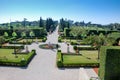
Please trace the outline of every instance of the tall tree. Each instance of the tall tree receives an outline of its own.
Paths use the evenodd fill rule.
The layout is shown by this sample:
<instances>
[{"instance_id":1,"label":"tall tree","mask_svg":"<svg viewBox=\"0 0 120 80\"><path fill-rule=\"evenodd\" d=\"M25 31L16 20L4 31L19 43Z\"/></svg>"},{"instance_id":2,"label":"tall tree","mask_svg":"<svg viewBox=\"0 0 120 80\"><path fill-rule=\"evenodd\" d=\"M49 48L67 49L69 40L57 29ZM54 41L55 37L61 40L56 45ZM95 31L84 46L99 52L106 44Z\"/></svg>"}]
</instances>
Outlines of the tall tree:
<instances>
[{"instance_id":1,"label":"tall tree","mask_svg":"<svg viewBox=\"0 0 120 80\"><path fill-rule=\"evenodd\" d=\"M62 19L60 19L60 27L64 32L64 28L70 28L70 24L68 20L66 19L65 21L62 17Z\"/></svg>"},{"instance_id":2,"label":"tall tree","mask_svg":"<svg viewBox=\"0 0 120 80\"><path fill-rule=\"evenodd\" d=\"M49 17L46 21L46 28L47 32L52 31L50 32L54 31L52 29L54 26L54 21L50 18Z\"/></svg>"},{"instance_id":3,"label":"tall tree","mask_svg":"<svg viewBox=\"0 0 120 80\"><path fill-rule=\"evenodd\" d=\"M63 31L64 31L65 26L65 22L63 18L61 19L60 20L60 26Z\"/></svg>"},{"instance_id":4,"label":"tall tree","mask_svg":"<svg viewBox=\"0 0 120 80\"><path fill-rule=\"evenodd\" d=\"M42 17L40 17L39 23L39 27L44 27L44 25Z\"/></svg>"},{"instance_id":5,"label":"tall tree","mask_svg":"<svg viewBox=\"0 0 120 80\"><path fill-rule=\"evenodd\" d=\"M23 27L26 27L26 20L28 19L24 18L23 23Z\"/></svg>"}]
</instances>

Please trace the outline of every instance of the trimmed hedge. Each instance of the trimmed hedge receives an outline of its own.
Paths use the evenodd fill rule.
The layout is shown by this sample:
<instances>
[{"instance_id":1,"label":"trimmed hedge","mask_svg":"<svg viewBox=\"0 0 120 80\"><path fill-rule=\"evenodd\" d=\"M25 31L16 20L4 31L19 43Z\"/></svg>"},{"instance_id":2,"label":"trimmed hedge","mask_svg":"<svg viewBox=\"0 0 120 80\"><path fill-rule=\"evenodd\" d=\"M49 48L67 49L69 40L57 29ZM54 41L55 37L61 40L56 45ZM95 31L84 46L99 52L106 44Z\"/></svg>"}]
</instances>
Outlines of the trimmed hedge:
<instances>
[{"instance_id":1,"label":"trimmed hedge","mask_svg":"<svg viewBox=\"0 0 120 80\"><path fill-rule=\"evenodd\" d=\"M42 42L46 42L47 38L45 36L42 40Z\"/></svg>"},{"instance_id":2,"label":"trimmed hedge","mask_svg":"<svg viewBox=\"0 0 120 80\"><path fill-rule=\"evenodd\" d=\"M74 45L78 45L78 43L76 42L72 42L69 44Z\"/></svg>"},{"instance_id":3,"label":"trimmed hedge","mask_svg":"<svg viewBox=\"0 0 120 80\"><path fill-rule=\"evenodd\" d=\"M15 42L15 43L12 41L8 43L13 44L29 44L29 46L32 42L27 41L29 42Z\"/></svg>"},{"instance_id":4,"label":"trimmed hedge","mask_svg":"<svg viewBox=\"0 0 120 80\"><path fill-rule=\"evenodd\" d=\"M120 47L118 46L103 46L102 48L101 46L100 53L100 64L99 75L101 79L102 80L120 80L120 75L119 77L120 73Z\"/></svg>"},{"instance_id":5,"label":"trimmed hedge","mask_svg":"<svg viewBox=\"0 0 120 80\"><path fill-rule=\"evenodd\" d=\"M58 37L58 42L62 42L62 38L60 37Z\"/></svg>"},{"instance_id":6,"label":"trimmed hedge","mask_svg":"<svg viewBox=\"0 0 120 80\"><path fill-rule=\"evenodd\" d=\"M97 30L99 31L95 30L89 30L87 35L89 36L90 35L95 35L93 34L98 35L102 33L104 35L109 34L115 32L119 32L116 30L112 31L114 30L105 31L107 30ZM70 33L71 29L65 28L64 29L64 36L66 37L70 37ZM86 31L87 31L87 30L86 29Z\"/></svg>"},{"instance_id":7,"label":"trimmed hedge","mask_svg":"<svg viewBox=\"0 0 120 80\"><path fill-rule=\"evenodd\" d=\"M18 36L16 37L20 38L21 36L21 32L26 32L26 36L29 37L31 37L29 35L30 31L33 31L35 33L35 37L43 37L47 35L47 33L44 28L40 28L36 29L13 29L15 30L9 29L0 29L0 35L3 36L5 31L6 32L10 35L8 36L12 36L12 32L15 31L16 32Z\"/></svg>"},{"instance_id":8,"label":"trimmed hedge","mask_svg":"<svg viewBox=\"0 0 120 80\"><path fill-rule=\"evenodd\" d=\"M36 54L36 50L33 50L29 53L28 54L27 59L25 61L21 60L21 62L20 66L22 66L23 67L28 65L32 59Z\"/></svg>"},{"instance_id":9,"label":"trimmed hedge","mask_svg":"<svg viewBox=\"0 0 120 80\"><path fill-rule=\"evenodd\" d=\"M65 64L63 62L63 66L66 67L98 67L99 65L99 63L73 63L69 64L71 63Z\"/></svg>"},{"instance_id":10,"label":"trimmed hedge","mask_svg":"<svg viewBox=\"0 0 120 80\"><path fill-rule=\"evenodd\" d=\"M70 33L71 29L65 28L64 29L64 35L65 37L69 37L70 35Z\"/></svg>"},{"instance_id":11,"label":"trimmed hedge","mask_svg":"<svg viewBox=\"0 0 120 80\"><path fill-rule=\"evenodd\" d=\"M98 48L94 47L77 47L79 51L80 50L98 50Z\"/></svg>"},{"instance_id":12,"label":"trimmed hedge","mask_svg":"<svg viewBox=\"0 0 120 80\"><path fill-rule=\"evenodd\" d=\"M57 55L57 65L58 67L62 67L63 65L62 55L61 50L58 50Z\"/></svg>"},{"instance_id":13,"label":"trimmed hedge","mask_svg":"<svg viewBox=\"0 0 120 80\"><path fill-rule=\"evenodd\" d=\"M18 49L24 49L24 46L0 46L0 48L5 49L15 49L13 48Z\"/></svg>"},{"instance_id":14,"label":"trimmed hedge","mask_svg":"<svg viewBox=\"0 0 120 80\"><path fill-rule=\"evenodd\" d=\"M33 50L29 53L24 55L29 55L23 59L20 60L22 61L16 61L4 60L0 60L0 65L6 66L10 66L23 67L27 66L35 55L37 53L35 52L37 51Z\"/></svg>"}]
</instances>

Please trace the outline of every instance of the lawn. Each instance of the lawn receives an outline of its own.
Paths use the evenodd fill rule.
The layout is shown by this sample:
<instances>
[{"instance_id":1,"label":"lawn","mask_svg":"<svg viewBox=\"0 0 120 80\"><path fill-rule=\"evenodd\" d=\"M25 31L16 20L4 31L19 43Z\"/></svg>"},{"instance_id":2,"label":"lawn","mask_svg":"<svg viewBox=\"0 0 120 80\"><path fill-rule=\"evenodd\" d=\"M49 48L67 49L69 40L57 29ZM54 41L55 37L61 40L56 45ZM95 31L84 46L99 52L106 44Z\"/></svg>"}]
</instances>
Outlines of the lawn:
<instances>
[{"instance_id":1,"label":"lawn","mask_svg":"<svg viewBox=\"0 0 120 80\"><path fill-rule=\"evenodd\" d=\"M16 63L21 64L21 61L23 57L26 61L27 62L29 58L34 54L31 52L27 54L28 53L23 54L25 53L21 54L17 54L18 57L16 59L15 54L11 54L14 52L14 49L0 49L0 63Z\"/></svg>"},{"instance_id":2,"label":"lawn","mask_svg":"<svg viewBox=\"0 0 120 80\"><path fill-rule=\"evenodd\" d=\"M76 64L74 65L79 64L77 65L82 64L88 64L95 63L99 63L97 57L98 59L98 51L89 51L83 50L79 52L83 55L73 55L63 54L63 64L65 65L69 65L74 64L72 65Z\"/></svg>"},{"instance_id":3,"label":"lawn","mask_svg":"<svg viewBox=\"0 0 120 80\"><path fill-rule=\"evenodd\" d=\"M77 45L81 44L82 45L87 45L83 40L77 39L61 39L62 42L66 42L71 44L72 45Z\"/></svg>"},{"instance_id":4,"label":"lawn","mask_svg":"<svg viewBox=\"0 0 120 80\"><path fill-rule=\"evenodd\" d=\"M72 42L76 42L78 40L74 39L62 39L62 42L70 42L68 43Z\"/></svg>"},{"instance_id":5,"label":"lawn","mask_svg":"<svg viewBox=\"0 0 120 80\"><path fill-rule=\"evenodd\" d=\"M29 41L27 42L32 42L32 39L24 39L17 41L20 42L24 42ZM37 39L38 42L42 42L42 39ZM36 39L33 39L34 42L36 42Z\"/></svg>"}]
</instances>

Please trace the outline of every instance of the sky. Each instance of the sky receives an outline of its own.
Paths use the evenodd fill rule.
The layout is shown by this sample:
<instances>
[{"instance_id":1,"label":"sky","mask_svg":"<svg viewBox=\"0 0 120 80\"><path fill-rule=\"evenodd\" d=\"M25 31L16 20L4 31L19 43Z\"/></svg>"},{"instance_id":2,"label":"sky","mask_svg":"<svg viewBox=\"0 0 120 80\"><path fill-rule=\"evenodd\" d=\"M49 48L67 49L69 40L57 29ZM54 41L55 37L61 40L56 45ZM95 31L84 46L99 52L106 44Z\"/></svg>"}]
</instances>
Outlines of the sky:
<instances>
[{"instance_id":1,"label":"sky","mask_svg":"<svg viewBox=\"0 0 120 80\"><path fill-rule=\"evenodd\" d=\"M49 17L55 19L53 20L58 20L62 18L66 18L72 20L81 22L80 21L88 22L91 21L92 23L103 24L116 23L120 23L120 0L0 0L0 23L4 23L12 21L21 21L24 19L22 18L27 18L28 21L40 20L39 19L41 16L44 20L45 19Z\"/></svg>"}]
</instances>

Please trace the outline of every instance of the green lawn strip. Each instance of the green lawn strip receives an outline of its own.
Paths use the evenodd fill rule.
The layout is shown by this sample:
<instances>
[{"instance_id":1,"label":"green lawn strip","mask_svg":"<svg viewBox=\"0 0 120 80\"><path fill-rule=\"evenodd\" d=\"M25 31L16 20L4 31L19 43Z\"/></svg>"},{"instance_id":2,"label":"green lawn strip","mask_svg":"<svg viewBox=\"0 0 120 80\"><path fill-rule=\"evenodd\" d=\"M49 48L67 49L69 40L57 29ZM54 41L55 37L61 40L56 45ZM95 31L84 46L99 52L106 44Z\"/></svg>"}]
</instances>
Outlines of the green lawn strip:
<instances>
[{"instance_id":1,"label":"green lawn strip","mask_svg":"<svg viewBox=\"0 0 120 80\"><path fill-rule=\"evenodd\" d=\"M17 54L15 55L19 57L16 58L14 53L13 55L14 50L12 49L0 49L0 64L7 64L10 65L16 63L14 64L18 64L18 66L26 66L28 63L30 59L34 54L34 52L31 52L27 54L28 53L24 54ZM22 59L23 57L25 60L23 64L21 63ZM9 64L9 63L10 63L11 64Z\"/></svg>"},{"instance_id":2,"label":"green lawn strip","mask_svg":"<svg viewBox=\"0 0 120 80\"><path fill-rule=\"evenodd\" d=\"M64 54L63 55L62 59L63 57L63 65L75 65L73 66L77 65L81 65L85 66L95 64L97 65L99 63L97 59L97 57L98 51L81 51L80 53L83 55L72 55L68 54L70 55Z\"/></svg>"},{"instance_id":3,"label":"green lawn strip","mask_svg":"<svg viewBox=\"0 0 120 80\"><path fill-rule=\"evenodd\" d=\"M32 39L24 39L17 41L20 42L24 42L29 41L27 42L32 42ZM38 42L42 42L42 39L37 39ZM36 42L36 39L33 39L34 42Z\"/></svg>"},{"instance_id":4,"label":"green lawn strip","mask_svg":"<svg viewBox=\"0 0 120 80\"><path fill-rule=\"evenodd\" d=\"M62 42L66 42L65 41L70 43L71 42L76 42L78 40L74 39L69 40L71 39L62 39Z\"/></svg>"},{"instance_id":5,"label":"green lawn strip","mask_svg":"<svg viewBox=\"0 0 120 80\"><path fill-rule=\"evenodd\" d=\"M78 44L88 45L86 43L81 40L73 39L61 39L62 42L66 42L65 41L71 44L72 45L77 45L75 44L79 45Z\"/></svg>"}]
</instances>

